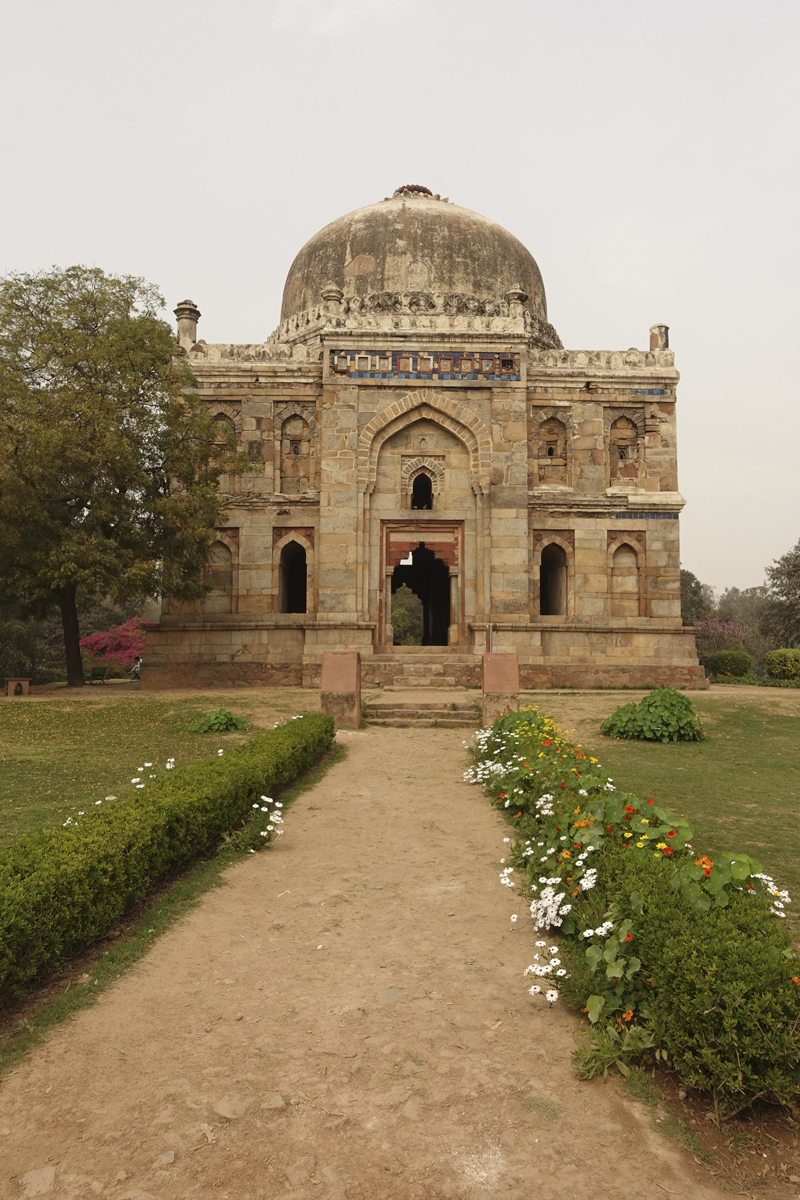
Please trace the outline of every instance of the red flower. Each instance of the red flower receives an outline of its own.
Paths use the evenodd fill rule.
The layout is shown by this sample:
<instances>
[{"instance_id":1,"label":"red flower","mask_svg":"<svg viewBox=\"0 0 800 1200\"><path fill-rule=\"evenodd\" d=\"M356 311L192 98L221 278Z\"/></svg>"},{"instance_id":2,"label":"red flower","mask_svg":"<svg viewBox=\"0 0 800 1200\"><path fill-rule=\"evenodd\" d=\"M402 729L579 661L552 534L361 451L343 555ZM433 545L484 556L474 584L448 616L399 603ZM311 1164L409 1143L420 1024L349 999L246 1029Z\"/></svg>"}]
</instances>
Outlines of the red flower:
<instances>
[{"instance_id":1,"label":"red flower","mask_svg":"<svg viewBox=\"0 0 800 1200\"><path fill-rule=\"evenodd\" d=\"M625 821L629 821L632 819L631 816L632 815L626 814L624 818Z\"/></svg>"},{"instance_id":2,"label":"red flower","mask_svg":"<svg viewBox=\"0 0 800 1200\"><path fill-rule=\"evenodd\" d=\"M666 835L669 837L675 837L676 835L676 831L671 831Z\"/></svg>"},{"instance_id":3,"label":"red flower","mask_svg":"<svg viewBox=\"0 0 800 1200\"><path fill-rule=\"evenodd\" d=\"M704 873L706 877L710 877L711 871L709 868L705 868Z\"/></svg>"},{"instance_id":4,"label":"red flower","mask_svg":"<svg viewBox=\"0 0 800 1200\"><path fill-rule=\"evenodd\" d=\"M607 831L609 834L613 831L614 827L613 823L612 825L607 826Z\"/></svg>"},{"instance_id":5,"label":"red flower","mask_svg":"<svg viewBox=\"0 0 800 1200\"><path fill-rule=\"evenodd\" d=\"M543 746L548 747L552 744L552 740L547 740L542 742Z\"/></svg>"},{"instance_id":6,"label":"red flower","mask_svg":"<svg viewBox=\"0 0 800 1200\"><path fill-rule=\"evenodd\" d=\"M629 931L626 936L623 940L625 942L630 942L632 939L632 933Z\"/></svg>"},{"instance_id":7,"label":"red flower","mask_svg":"<svg viewBox=\"0 0 800 1200\"><path fill-rule=\"evenodd\" d=\"M654 803L652 799L648 799L647 802L648 804L653 805Z\"/></svg>"},{"instance_id":8,"label":"red flower","mask_svg":"<svg viewBox=\"0 0 800 1200\"><path fill-rule=\"evenodd\" d=\"M634 807L630 806L625 806L625 810L624 811L629 814L633 814L636 810Z\"/></svg>"},{"instance_id":9,"label":"red flower","mask_svg":"<svg viewBox=\"0 0 800 1200\"><path fill-rule=\"evenodd\" d=\"M567 787L566 786L566 783L564 782L562 782L560 786L563 788Z\"/></svg>"}]
</instances>

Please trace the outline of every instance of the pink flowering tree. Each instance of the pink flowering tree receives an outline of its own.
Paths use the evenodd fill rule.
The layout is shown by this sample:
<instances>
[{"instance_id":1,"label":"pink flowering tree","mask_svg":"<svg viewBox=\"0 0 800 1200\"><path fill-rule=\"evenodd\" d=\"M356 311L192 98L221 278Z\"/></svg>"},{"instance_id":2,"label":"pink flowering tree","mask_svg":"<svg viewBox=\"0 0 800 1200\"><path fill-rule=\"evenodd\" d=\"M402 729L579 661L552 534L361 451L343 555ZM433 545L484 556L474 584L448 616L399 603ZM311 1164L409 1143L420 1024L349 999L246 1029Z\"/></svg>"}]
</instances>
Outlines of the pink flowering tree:
<instances>
[{"instance_id":1,"label":"pink flowering tree","mask_svg":"<svg viewBox=\"0 0 800 1200\"><path fill-rule=\"evenodd\" d=\"M91 658L93 665L121 668L126 673L132 669L136 657L143 654L146 638L147 626L153 623L134 616L123 624L112 628L106 632L92 634L80 640L81 652Z\"/></svg>"}]
</instances>

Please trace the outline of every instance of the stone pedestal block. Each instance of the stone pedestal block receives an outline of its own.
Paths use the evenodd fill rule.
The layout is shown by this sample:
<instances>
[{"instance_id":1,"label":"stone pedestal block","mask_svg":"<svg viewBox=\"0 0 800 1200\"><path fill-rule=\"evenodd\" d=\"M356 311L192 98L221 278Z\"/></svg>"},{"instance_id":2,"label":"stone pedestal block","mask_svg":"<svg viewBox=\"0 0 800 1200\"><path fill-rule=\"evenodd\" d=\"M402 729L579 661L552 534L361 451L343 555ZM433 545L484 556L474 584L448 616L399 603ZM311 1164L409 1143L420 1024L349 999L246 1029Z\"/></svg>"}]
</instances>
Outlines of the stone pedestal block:
<instances>
[{"instance_id":1,"label":"stone pedestal block","mask_svg":"<svg viewBox=\"0 0 800 1200\"><path fill-rule=\"evenodd\" d=\"M323 654L321 676L321 711L334 716L337 726L344 728L358 729L361 721L361 668L360 653L356 651L330 651Z\"/></svg>"},{"instance_id":2,"label":"stone pedestal block","mask_svg":"<svg viewBox=\"0 0 800 1200\"><path fill-rule=\"evenodd\" d=\"M482 703L483 725L487 726L495 719L505 713L519 710L519 673L518 656L514 653L498 653L492 652L483 654L482 667Z\"/></svg>"}]
</instances>

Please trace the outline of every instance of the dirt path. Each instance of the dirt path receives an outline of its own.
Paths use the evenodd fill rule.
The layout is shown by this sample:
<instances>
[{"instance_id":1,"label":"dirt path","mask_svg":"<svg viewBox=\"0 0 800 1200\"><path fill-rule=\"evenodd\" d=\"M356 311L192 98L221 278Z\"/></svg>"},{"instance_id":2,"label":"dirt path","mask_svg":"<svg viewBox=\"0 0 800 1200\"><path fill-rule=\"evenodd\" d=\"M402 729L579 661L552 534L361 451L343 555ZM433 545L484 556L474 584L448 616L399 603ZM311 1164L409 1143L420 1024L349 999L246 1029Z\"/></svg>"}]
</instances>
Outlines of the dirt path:
<instances>
[{"instance_id":1,"label":"dirt path","mask_svg":"<svg viewBox=\"0 0 800 1200\"><path fill-rule=\"evenodd\" d=\"M460 731L373 729L340 736L350 755L290 809L286 833L273 848L231 869L227 886L214 892L96 1006L81 1013L4 1082L0 1096L0 1195L7 1200L23 1197L189 1200L401 1200L425 1197L645 1200L668 1195L717 1200L704 1171L656 1135L647 1112L624 1101L616 1084L579 1084L570 1067L574 1018L526 994L522 973L532 956L530 925L509 922L518 900L497 880L506 827L478 790L459 783L466 761Z\"/></svg>"}]
</instances>

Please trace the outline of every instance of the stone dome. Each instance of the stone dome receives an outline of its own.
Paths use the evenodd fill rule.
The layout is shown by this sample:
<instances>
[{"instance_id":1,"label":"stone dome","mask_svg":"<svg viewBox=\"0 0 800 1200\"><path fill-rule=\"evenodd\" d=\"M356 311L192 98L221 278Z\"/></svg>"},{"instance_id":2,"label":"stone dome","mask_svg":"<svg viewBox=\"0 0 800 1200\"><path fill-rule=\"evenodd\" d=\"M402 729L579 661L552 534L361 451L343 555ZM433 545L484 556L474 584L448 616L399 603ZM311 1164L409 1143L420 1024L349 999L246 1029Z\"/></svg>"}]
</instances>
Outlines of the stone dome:
<instances>
[{"instance_id":1,"label":"stone dome","mask_svg":"<svg viewBox=\"0 0 800 1200\"><path fill-rule=\"evenodd\" d=\"M465 295L498 302L510 291L521 289L527 296L523 307L543 321L548 320L543 279L534 258L516 237L488 218L435 196L415 184L398 189L392 197L342 216L315 234L298 253L289 271L283 294L281 322L319 304L323 290L332 283L343 290L345 298L375 294L412 292Z\"/></svg>"}]
</instances>

